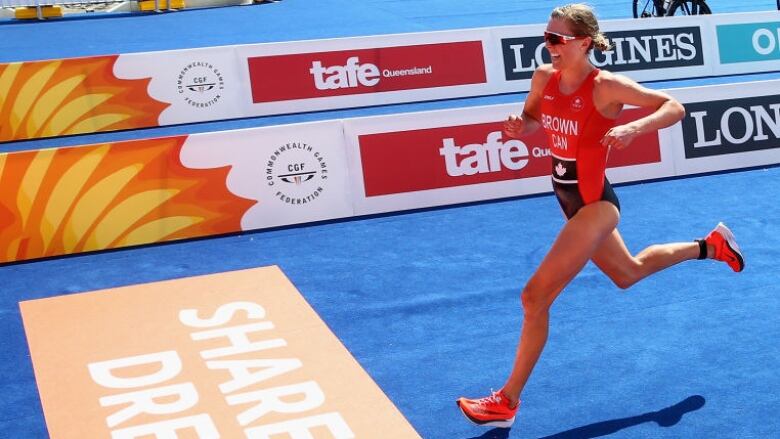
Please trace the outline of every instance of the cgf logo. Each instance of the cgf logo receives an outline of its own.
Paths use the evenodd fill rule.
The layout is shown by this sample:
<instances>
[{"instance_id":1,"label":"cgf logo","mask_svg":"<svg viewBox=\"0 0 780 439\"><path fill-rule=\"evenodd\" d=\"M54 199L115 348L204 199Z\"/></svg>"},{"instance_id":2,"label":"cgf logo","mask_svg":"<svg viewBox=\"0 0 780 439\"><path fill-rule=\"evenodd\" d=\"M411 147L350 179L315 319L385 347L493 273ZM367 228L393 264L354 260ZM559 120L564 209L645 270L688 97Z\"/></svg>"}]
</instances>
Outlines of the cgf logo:
<instances>
[{"instance_id":1,"label":"cgf logo","mask_svg":"<svg viewBox=\"0 0 780 439\"><path fill-rule=\"evenodd\" d=\"M324 192L328 178L328 168L324 155L312 145L302 142L290 142L278 147L269 158L266 164L266 181L268 186L274 193L274 197L286 204L293 205L304 205L314 201Z\"/></svg>"},{"instance_id":2,"label":"cgf logo","mask_svg":"<svg viewBox=\"0 0 780 439\"><path fill-rule=\"evenodd\" d=\"M218 103L222 97L222 94L225 88L225 82L220 70L211 63L202 61L194 61L185 66L179 74L177 80L177 91L188 105L198 108L207 108Z\"/></svg>"},{"instance_id":3,"label":"cgf logo","mask_svg":"<svg viewBox=\"0 0 780 439\"><path fill-rule=\"evenodd\" d=\"M287 174L278 175L278 178L284 182L299 185L313 179L317 173L317 171L309 171L306 162L302 162L300 163L291 163L287 165Z\"/></svg>"},{"instance_id":4,"label":"cgf logo","mask_svg":"<svg viewBox=\"0 0 780 439\"><path fill-rule=\"evenodd\" d=\"M329 90L347 88L355 88L361 86L371 87L377 85L380 80L380 73L377 66L370 63L360 64L358 56L348 58L346 65L335 65L323 67L321 61L313 61L311 69L309 71L314 78L315 86L318 90Z\"/></svg>"}]
</instances>

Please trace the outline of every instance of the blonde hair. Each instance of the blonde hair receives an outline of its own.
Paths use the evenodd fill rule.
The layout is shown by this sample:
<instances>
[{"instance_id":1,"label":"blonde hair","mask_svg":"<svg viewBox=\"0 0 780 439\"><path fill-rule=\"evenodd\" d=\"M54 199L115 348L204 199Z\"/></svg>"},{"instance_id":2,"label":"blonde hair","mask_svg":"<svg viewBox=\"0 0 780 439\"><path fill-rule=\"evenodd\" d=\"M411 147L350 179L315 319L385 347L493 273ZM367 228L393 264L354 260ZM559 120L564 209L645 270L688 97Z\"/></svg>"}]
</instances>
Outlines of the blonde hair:
<instances>
[{"instance_id":1,"label":"blonde hair","mask_svg":"<svg viewBox=\"0 0 780 439\"><path fill-rule=\"evenodd\" d=\"M551 18L565 20L576 36L589 36L592 40L589 50L596 48L602 51L606 51L611 49L611 45L606 37L599 29L598 21L592 8L586 4L577 3L556 7L551 14Z\"/></svg>"}]
</instances>

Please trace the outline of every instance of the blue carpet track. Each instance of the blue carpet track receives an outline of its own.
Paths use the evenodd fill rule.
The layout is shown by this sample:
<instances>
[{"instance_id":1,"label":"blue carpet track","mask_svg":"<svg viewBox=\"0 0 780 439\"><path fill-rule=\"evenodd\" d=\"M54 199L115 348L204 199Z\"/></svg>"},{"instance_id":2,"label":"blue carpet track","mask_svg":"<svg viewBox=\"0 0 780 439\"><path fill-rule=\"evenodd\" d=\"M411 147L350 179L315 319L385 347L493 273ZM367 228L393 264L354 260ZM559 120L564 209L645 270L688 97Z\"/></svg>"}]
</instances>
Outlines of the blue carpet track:
<instances>
[{"instance_id":1,"label":"blue carpet track","mask_svg":"<svg viewBox=\"0 0 780 439\"><path fill-rule=\"evenodd\" d=\"M591 264L567 287L552 310L550 341L525 392L523 406L513 429L481 429L466 422L453 403L461 395L479 396L501 385L511 365L522 319L518 293L547 250L563 222L555 200L548 195L436 209L54 259L0 267L1 349L0 430L6 438L46 438L47 434L18 307L19 301L125 285L276 264L280 266L319 314L424 438L780 438L778 418L780 311L777 262L780 258L779 167L620 186L616 189L622 205L621 231L632 252L657 242L686 241L705 235L719 220L730 225L746 255L747 268L741 275L714 261L691 261L671 268L621 292ZM507 1L287 0L278 3L131 17L124 16L18 24L0 21L0 62L271 41L279 41L543 22L555 2ZM281 116L1 145L3 151L172 134L523 100L523 94ZM774 1L710 0L715 12L744 12L774 9ZM662 88L709 83L778 78L777 74L657 83L650 86ZM603 18L629 18L630 2L592 1Z\"/></svg>"}]
</instances>

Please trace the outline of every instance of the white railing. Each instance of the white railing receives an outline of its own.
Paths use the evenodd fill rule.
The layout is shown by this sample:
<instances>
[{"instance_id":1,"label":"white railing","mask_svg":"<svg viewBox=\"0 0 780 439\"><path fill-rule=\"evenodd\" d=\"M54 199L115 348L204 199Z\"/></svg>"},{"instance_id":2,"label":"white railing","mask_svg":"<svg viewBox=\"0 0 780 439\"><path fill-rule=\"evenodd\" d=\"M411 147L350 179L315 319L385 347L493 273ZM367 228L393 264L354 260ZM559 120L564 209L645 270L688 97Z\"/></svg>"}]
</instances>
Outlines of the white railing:
<instances>
[{"instance_id":1,"label":"white railing","mask_svg":"<svg viewBox=\"0 0 780 439\"><path fill-rule=\"evenodd\" d=\"M127 1L125 0L0 0L0 7L5 8L30 7L62 5L84 5L97 4L120 3Z\"/></svg>"},{"instance_id":2,"label":"white railing","mask_svg":"<svg viewBox=\"0 0 780 439\"><path fill-rule=\"evenodd\" d=\"M46 7L53 6L61 6L62 11L57 14L71 14L87 12L137 12L141 11L152 12L161 12L182 9L186 3L186 8L198 8L228 6L250 5L254 3L275 2L282 0L0 0L0 18L14 17L14 10L18 11L15 17L19 18L18 12L22 8L37 8L36 14L38 19L49 18L46 12ZM28 13L22 18L32 18Z\"/></svg>"}]
</instances>

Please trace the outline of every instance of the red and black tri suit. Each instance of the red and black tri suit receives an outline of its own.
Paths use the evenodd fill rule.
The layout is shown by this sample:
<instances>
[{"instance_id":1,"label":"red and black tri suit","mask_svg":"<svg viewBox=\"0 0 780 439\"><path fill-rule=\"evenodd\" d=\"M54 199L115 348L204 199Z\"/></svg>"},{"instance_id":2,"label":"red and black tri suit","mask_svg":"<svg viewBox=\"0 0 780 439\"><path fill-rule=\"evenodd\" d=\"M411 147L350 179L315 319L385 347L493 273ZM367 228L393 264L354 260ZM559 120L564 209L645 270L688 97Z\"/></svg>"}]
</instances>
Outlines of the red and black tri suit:
<instances>
[{"instance_id":1,"label":"red and black tri suit","mask_svg":"<svg viewBox=\"0 0 780 439\"><path fill-rule=\"evenodd\" d=\"M561 93L559 87L561 72L556 70L548 81L543 92L540 121L546 133L552 158L552 180L554 192L567 218L571 218L585 205L602 200L610 202L620 209L619 201L605 175L608 148L601 144L602 139L609 129L615 126L615 120L604 117L596 108L593 102L594 79L600 71L595 68L587 77L576 91L570 94Z\"/></svg>"}]
</instances>

